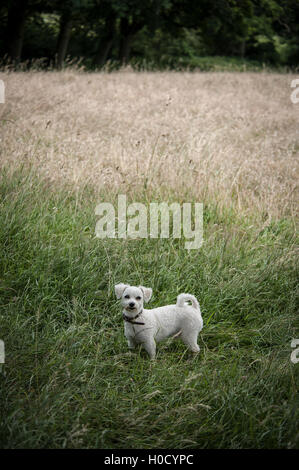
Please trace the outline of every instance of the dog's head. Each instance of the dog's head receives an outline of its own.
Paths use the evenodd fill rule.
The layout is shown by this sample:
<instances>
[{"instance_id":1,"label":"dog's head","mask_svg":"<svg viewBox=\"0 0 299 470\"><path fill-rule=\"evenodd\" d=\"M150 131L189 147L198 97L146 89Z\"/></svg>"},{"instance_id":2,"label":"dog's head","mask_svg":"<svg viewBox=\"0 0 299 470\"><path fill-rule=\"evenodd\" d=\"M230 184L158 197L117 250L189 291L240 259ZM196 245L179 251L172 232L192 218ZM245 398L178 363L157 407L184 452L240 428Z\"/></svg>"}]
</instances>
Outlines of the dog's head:
<instances>
[{"instance_id":1,"label":"dog's head","mask_svg":"<svg viewBox=\"0 0 299 470\"><path fill-rule=\"evenodd\" d=\"M116 298L121 299L121 303L124 309L129 315L131 312L131 317L141 312L143 308L143 303L149 301L151 297L152 293L152 289L141 286L137 287L124 284L116 284L115 287Z\"/></svg>"}]
</instances>

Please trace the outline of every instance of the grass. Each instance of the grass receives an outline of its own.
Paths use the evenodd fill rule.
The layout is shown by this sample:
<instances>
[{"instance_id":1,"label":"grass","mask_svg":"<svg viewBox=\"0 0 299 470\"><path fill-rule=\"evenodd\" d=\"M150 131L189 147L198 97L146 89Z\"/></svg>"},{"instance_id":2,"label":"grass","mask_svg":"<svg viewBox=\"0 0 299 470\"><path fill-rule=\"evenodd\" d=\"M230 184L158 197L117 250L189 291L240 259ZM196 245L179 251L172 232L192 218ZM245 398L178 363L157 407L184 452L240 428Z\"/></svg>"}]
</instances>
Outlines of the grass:
<instances>
[{"instance_id":1,"label":"grass","mask_svg":"<svg viewBox=\"0 0 299 470\"><path fill-rule=\"evenodd\" d=\"M125 68L119 60L108 60L104 66L99 68L94 65L91 58L77 57L67 57L63 66L64 70L75 72L91 71L113 72L126 69L126 70L146 72L186 72L190 71L203 72L254 72L283 73L296 72L297 68L284 65L272 64L256 60L250 60L236 56L180 56L182 57L166 55L160 61L154 60L149 60L143 57L133 57ZM58 71L53 61L49 63L49 57L44 57L25 60L17 65L6 57L0 59L0 71L3 72L11 71L26 72L30 71L39 72L43 71L52 72Z\"/></svg>"},{"instance_id":2,"label":"grass","mask_svg":"<svg viewBox=\"0 0 299 470\"><path fill-rule=\"evenodd\" d=\"M65 73L15 73L1 75L6 82L7 99L1 110L0 246L0 338L5 341L6 356L0 377L0 447L5 448L71 448L135 449L174 448L180 449L227 448L299 448L298 401L299 366L290 361L292 339L298 338L298 268L295 203L298 156L298 113L289 99L289 76L239 74L82 74ZM151 363L143 350L129 353L124 335L120 308L114 294L114 286L118 281L153 287L153 297L148 307L173 303L180 292L190 292L200 300L205 327L199 337L200 355L193 357L181 342L169 340L158 345L157 361ZM183 239L98 239L93 236L97 218L93 211L100 201L115 203L119 192L146 205L153 201L204 202L204 243L200 250L186 251Z\"/></svg>"},{"instance_id":3,"label":"grass","mask_svg":"<svg viewBox=\"0 0 299 470\"><path fill-rule=\"evenodd\" d=\"M18 172L10 177L4 176L1 187L1 334L6 346L5 375L1 375L3 425L1 433L2 447L175 448L244 448L294 447L298 444L297 409L298 366L290 362L290 342L296 335L295 298L296 280L293 227L288 221L274 223L270 229L258 231L246 220L234 227L234 216L228 223L207 205L205 213L211 220L206 223L204 247L197 253L187 252L182 240L100 240L93 237L95 196L92 192L53 192L34 176ZM159 344L156 364L151 363L144 352L128 353L119 306L114 296L113 285L119 281L151 285L154 291L153 306L174 301L180 291L192 292L200 299L205 325L200 338L201 353L195 358L191 357L182 343L169 341Z\"/></svg>"}]
</instances>

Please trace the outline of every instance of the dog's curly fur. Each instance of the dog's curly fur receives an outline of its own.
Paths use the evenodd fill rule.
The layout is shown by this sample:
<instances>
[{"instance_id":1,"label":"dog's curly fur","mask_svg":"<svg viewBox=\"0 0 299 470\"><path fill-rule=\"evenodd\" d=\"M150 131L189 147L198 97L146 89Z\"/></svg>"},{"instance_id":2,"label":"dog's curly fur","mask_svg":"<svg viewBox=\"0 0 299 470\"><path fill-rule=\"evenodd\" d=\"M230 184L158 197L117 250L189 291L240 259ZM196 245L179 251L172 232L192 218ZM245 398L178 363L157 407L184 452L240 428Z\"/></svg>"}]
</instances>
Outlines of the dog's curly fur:
<instances>
[{"instance_id":1,"label":"dog's curly fur","mask_svg":"<svg viewBox=\"0 0 299 470\"><path fill-rule=\"evenodd\" d=\"M199 333L203 327L203 322L199 304L196 298L190 294L181 294L177 297L177 301L176 305L169 305L152 309L143 309L143 303L150 300L152 293L152 289L141 286L138 287L125 284L118 284L114 287L117 298L121 300L125 322L125 335L127 339L129 348L132 349L138 344L142 344L144 348L148 353L151 359L155 359L156 353L156 343L166 338L173 336L180 337L192 352L197 353L200 349L197 343L197 338ZM192 306L186 302L191 301Z\"/></svg>"}]
</instances>

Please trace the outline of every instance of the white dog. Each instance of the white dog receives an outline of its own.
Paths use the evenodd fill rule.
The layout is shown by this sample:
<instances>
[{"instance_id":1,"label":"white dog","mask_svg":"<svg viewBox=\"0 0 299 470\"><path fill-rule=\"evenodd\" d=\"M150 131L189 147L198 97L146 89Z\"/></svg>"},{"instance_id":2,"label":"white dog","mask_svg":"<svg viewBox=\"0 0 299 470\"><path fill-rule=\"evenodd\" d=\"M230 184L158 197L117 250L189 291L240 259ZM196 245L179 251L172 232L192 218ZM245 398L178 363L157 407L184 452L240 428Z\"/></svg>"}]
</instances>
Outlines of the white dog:
<instances>
[{"instance_id":1,"label":"white dog","mask_svg":"<svg viewBox=\"0 0 299 470\"><path fill-rule=\"evenodd\" d=\"M200 349L197 343L198 333L203 329L203 322L199 304L197 300L193 295L187 294L181 294L177 297L177 301L176 305L169 305L148 310L143 308L143 303L150 300L152 293L152 289L141 286L137 287L131 286L124 284L119 284L115 286L116 297L121 300L123 311L123 318L125 322L125 335L127 339L129 348L132 349L138 344L142 344L152 360L156 354L156 343L170 336L179 336L192 352L197 353ZM192 306L185 302L191 300Z\"/></svg>"}]
</instances>

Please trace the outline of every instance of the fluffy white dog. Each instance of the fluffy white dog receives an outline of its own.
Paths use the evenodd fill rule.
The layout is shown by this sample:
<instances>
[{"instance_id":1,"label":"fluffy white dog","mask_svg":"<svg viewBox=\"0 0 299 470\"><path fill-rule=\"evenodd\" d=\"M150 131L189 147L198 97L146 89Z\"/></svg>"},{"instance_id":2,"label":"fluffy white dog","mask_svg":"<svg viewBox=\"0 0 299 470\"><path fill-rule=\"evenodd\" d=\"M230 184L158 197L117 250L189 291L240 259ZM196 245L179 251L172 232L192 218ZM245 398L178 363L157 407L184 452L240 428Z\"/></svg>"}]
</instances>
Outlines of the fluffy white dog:
<instances>
[{"instance_id":1,"label":"fluffy white dog","mask_svg":"<svg viewBox=\"0 0 299 470\"><path fill-rule=\"evenodd\" d=\"M180 337L192 352L197 353L200 349L197 343L197 338L199 333L203 327L203 322L199 304L197 300L193 295L187 294L181 294L177 297L177 301L176 305L169 305L152 309L150 310L143 308L143 303L150 300L152 293L152 289L141 286L137 287L124 284L119 284L115 286L116 297L121 300L123 311L123 318L125 322L125 335L127 339L129 348L132 349L138 344L142 344L149 355L151 359L155 359L156 351L156 343L171 336ZM192 306L186 302L191 300Z\"/></svg>"}]
</instances>

